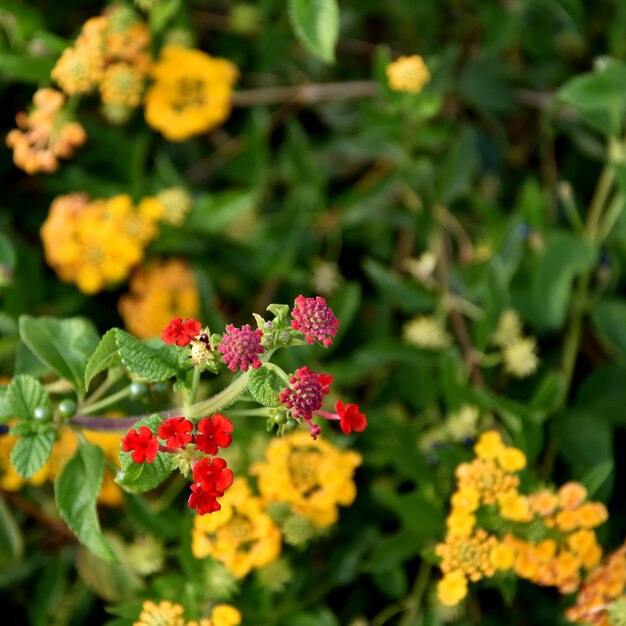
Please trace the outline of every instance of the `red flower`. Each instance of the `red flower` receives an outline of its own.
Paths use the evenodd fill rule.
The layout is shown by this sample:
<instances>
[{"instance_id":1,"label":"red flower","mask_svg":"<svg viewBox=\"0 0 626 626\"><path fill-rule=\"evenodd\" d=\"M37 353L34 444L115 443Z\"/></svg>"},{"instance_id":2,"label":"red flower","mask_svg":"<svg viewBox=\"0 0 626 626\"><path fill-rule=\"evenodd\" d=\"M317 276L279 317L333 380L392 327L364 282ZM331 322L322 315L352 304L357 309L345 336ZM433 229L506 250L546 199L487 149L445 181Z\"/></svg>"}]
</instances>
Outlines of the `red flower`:
<instances>
[{"instance_id":1,"label":"red flower","mask_svg":"<svg viewBox=\"0 0 626 626\"><path fill-rule=\"evenodd\" d=\"M161 338L164 342L170 345L175 344L181 347L187 346L200 332L201 328L201 323L193 319L188 319L183 323L181 317L172 319L164 330L162 331Z\"/></svg>"},{"instance_id":2,"label":"red flower","mask_svg":"<svg viewBox=\"0 0 626 626\"><path fill-rule=\"evenodd\" d=\"M223 496L226 489L232 485L233 479L233 474L231 470L227 468L226 461L220 458L210 459L206 457L194 465L193 476L194 482L191 486L191 493L188 500L189 508L196 509L198 514L202 515L216 511L222 508L216 498Z\"/></svg>"},{"instance_id":3,"label":"red flower","mask_svg":"<svg viewBox=\"0 0 626 626\"><path fill-rule=\"evenodd\" d=\"M360 413L358 405L354 404L348 404L344 407L343 403L340 399L336 404L335 408L340 420L340 426L343 433L348 434L353 431L358 432L363 432L367 425L367 419L365 414Z\"/></svg>"},{"instance_id":4,"label":"red flower","mask_svg":"<svg viewBox=\"0 0 626 626\"><path fill-rule=\"evenodd\" d=\"M123 452L133 452L131 456L132 460L136 463L141 463L145 462L152 463L157 455L159 448L158 438L154 435L150 429L145 426L141 426L138 433L136 429L130 429L121 442Z\"/></svg>"},{"instance_id":5,"label":"red flower","mask_svg":"<svg viewBox=\"0 0 626 626\"><path fill-rule=\"evenodd\" d=\"M177 449L182 447L193 439L190 433L194 425L183 417L176 418L167 418L158 428L158 437L165 440L168 447Z\"/></svg>"},{"instance_id":6,"label":"red flower","mask_svg":"<svg viewBox=\"0 0 626 626\"><path fill-rule=\"evenodd\" d=\"M232 441L232 437L231 433L233 429L232 422L226 417L219 413L215 413L212 417L202 419L198 424L198 433L195 437L195 442L198 449L207 454L214 455L218 453L218 447L225 448L229 446Z\"/></svg>"}]
</instances>

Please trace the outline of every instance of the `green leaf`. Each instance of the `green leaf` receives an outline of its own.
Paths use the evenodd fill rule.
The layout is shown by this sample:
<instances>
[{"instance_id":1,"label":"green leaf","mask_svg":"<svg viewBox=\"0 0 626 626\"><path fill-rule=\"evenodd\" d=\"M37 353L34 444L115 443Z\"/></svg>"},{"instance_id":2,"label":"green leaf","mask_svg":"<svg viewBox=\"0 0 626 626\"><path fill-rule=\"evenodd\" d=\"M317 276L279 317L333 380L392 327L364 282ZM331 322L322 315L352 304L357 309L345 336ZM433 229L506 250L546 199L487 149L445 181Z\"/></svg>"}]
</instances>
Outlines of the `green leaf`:
<instances>
[{"instance_id":1,"label":"green leaf","mask_svg":"<svg viewBox=\"0 0 626 626\"><path fill-rule=\"evenodd\" d=\"M96 504L102 481L104 466L104 453L99 447L89 444L84 444L79 446L74 455L63 468L55 484L55 498L58 509L62 517L83 545L90 549L93 553L109 563L116 563L117 559L103 537L96 510Z\"/></svg>"},{"instance_id":2,"label":"green leaf","mask_svg":"<svg viewBox=\"0 0 626 626\"><path fill-rule=\"evenodd\" d=\"M50 317L34 318L23 314L19 319L20 337L28 347L40 360L54 371L57 375L73 384L80 398L84 397L84 373L87 362L97 345L99 340L98 335L92 323L82 318L70 318L62 320Z\"/></svg>"},{"instance_id":3,"label":"green leaf","mask_svg":"<svg viewBox=\"0 0 626 626\"><path fill-rule=\"evenodd\" d=\"M339 7L336 0L289 0L288 7L289 18L295 35L300 41L312 54L329 63L334 62L335 56L334 51L339 32Z\"/></svg>"},{"instance_id":4,"label":"green leaf","mask_svg":"<svg viewBox=\"0 0 626 626\"><path fill-rule=\"evenodd\" d=\"M23 55L8 53L0 53L0 74L15 81L31 84L36 84L49 80L50 74L54 66L55 60L51 58L34 57L31 55Z\"/></svg>"},{"instance_id":5,"label":"green leaf","mask_svg":"<svg viewBox=\"0 0 626 626\"><path fill-rule=\"evenodd\" d=\"M12 379L10 384L7 389L5 399L6 409L12 417L18 418L24 420L32 420L35 408L40 407L51 408L49 396L42 385L34 378L25 374L20 374Z\"/></svg>"},{"instance_id":6,"label":"green leaf","mask_svg":"<svg viewBox=\"0 0 626 626\"><path fill-rule=\"evenodd\" d=\"M151 382L161 382L177 375L179 371L178 358L178 352L177 347L165 345L157 349L152 348L124 331L116 329L115 339L122 363L133 373Z\"/></svg>"},{"instance_id":7,"label":"green leaf","mask_svg":"<svg viewBox=\"0 0 626 626\"><path fill-rule=\"evenodd\" d=\"M16 443L11 452L11 463L18 474L26 478L32 477L46 462L52 450L52 447L56 439L56 432L53 430L48 430L43 432L26 436L22 436Z\"/></svg>"},{"instance_id":8,"label":"green leaf","mask_svg":"<svg viewBox=\"0 0 626 626\"><path fill-rule=\"evenodd\" d=\"M20 560L23 552L23 538L19 527L10 509L6 504L3 497L0 495L0 566L4 567L11 565Z\"/></svg>"},{"instance_id":9,"label":"green leaf","mask_svg":"<svg viewBox=\"0 0 626 626\"><path fill-rule=\"evenodd\" d=\"M152 490L168 478L172 471L171 462L167 453L158 452L153 463L135 463L131 457L131 453L122 451L119 454L121 467L114 481L130 493L140 493ZM137 421L134 428L138 431L141 426L147 426L155 435L162 420L161 415L155 414Z\"/></svg>"},{"instance_id":10,"label":"green leaf","mask_svg":"<svg viewBox=\"0 0 626 626\"><path fill-rule=\"evenodd\" d=\"M106 533L106 540L119 562L114 564L100 558L92 552L81 547L76 560L76 568L81 578L89 588L101 598L108 602L122 602L132 599L137 592L143 585L141 578L134 572L130 559L128 547L116 534Z\"/></svg>"},{"instance_id":11,"label":"green leaf","mask_svg":"<svg viewBox=\"0 0 626 626\"><path fill-rule=\"evenodd\" d=\"M85 388L87 389L94 376L120 362L120 357L118 353L118 347L116 339L118 329L114 328L105 333L87 363L85 371Z\"/></svg>"},{"instance_id":12,"label":"green leaf","mask_svg":"<svg viewBox=\"0 0 626 626\"><path fill-rule=\"evenodd\" d=\"M589 125L607 136L615 136L620 134L626 106L625 90L626 80L626 63L613 59L604 57L597 60L594 69L590 72L575 76L561 87L557 95L559 100L573 107L576 111Z\"/></svg>"},{"instance_id":13,"label":"green leaf","mask_svg":"<svg viewBox=\"0 0 626 626\"><path fill-rule=\"evenodd\" d=\"M204 194L195 199L192 209L185 223L185 229L196 233L215 234L223 231L233 222L254 209L256 196L252 191L229 190L223 192L209 195Z\"/></svg>"},{"instance_id":14,"label":"green leaf","mask_svg":"<svg viewBox=\"0 0 626 626\"><path fill-rule=\"evenodd\" d=\"M593 498L602 486L612 474L614 470L614 461L609 459L592 468L581 478L581 482L588 489L589 498Z\"/></svg>"},{"instance_id":15,"label":"green leaf","mask_svg":"<svg viewBox=\"0 0 626 626\"><path fill-rule=\"evenodd\" d=\"M595 304L591 311L591 318L595 327L599 332L601 336L620 352L622 356L626 356L626 303L621 299L606 299Z\"/></svg>"},{"instance_id":16,"label":"green leaf","mask_svg":"<svg viewBox=\"0 0 626 626\"><path fill-rule=\"evenodd\" d=\"M278 382L275 374L269 367L262 367L250 371L249 376L248 389L255 400L264 406L271 407L279 406L280 402L278 396L278 392L275 388L275 384Z\"/></svg>"}]
</instances>

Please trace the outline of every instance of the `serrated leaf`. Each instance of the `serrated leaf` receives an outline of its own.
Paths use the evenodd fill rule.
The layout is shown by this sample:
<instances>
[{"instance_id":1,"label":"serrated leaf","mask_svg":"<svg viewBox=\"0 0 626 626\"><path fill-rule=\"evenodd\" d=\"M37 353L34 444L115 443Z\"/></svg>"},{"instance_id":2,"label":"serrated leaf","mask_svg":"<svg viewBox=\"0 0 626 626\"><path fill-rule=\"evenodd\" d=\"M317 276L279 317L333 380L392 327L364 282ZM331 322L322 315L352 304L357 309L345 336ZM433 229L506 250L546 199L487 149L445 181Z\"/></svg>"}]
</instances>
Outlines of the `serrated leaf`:
<instances>
[{"instance_id":1,"label":"serrated leaf","mask_svg":"<svg viewBox=\"0 0 626 626\"><path fill-rule=\"evenodd\" d=\"M129 452L120 451L119 455L121 468L115 480L116 483L130 493L141 493L152 490L163 482L172 472L171 462L167 453L158 452L153 463L146 462L138 464L133 461ZM137 421L134 428L138 431L141 426L147 426L155 435L162 420L161 415L155 414Z\"/></svg>"},{"instance_id":2,"label":"serrated leaf","mask_svg":"<svg viewBox=\"0 0 626 626\"><path fill-rule=\"evenodd\" d=\"M96 505L101 486L105 461L103 451L97 446L89 444L84 444L79 446L74 455L63 468L55 484L55 500L61 516L76 535L80 542L92 551L97 556L110 563L116 563L117 559L103 537L96 510Z\"/></svg>"},{"instance_id":3,"label":"serrated leaf","mask_svg":"<svg viewBox=\"0 0 626 626\"><path fill-rule=\"evenodd\" d=\"M48 395L41 383L31 376L23 374L14 377L7 389L5 398L6 404L6 409L12 417L18 418L24 420L29 420L33 419L33 414L36 407L44 407L50 409L50 400Z\"/></svg>"},{"instance_id":4,"label":"serrated leaf","mask_svg":"<svg viewBox=\"0 0 626 626\"><path fill-rule=\"evenodd\" d=\"M339 7L336 0L289 0L288 7L288 12L291 25L296 36L300 41L312 54L329 63L335 62L335 47L339 32Z\"/></svg>"},{"instance_id":5,"label":"serrated leaf","mask_svg":"<svg viewBox=\"0 0 626 626\"><path fill-rule=\"evenodd\" d=\"M133 373L151 382L161 382L177 375L179 370L178 351L175 347L165 345L160 348L152 348L124 331L116 329L115 338L122 363Z\"/></svg>"},{"instance_id":6,"label":"serrated leaf","mask_svg":"<svg viewBox=\"0 0 626 626\"><path fill-rule=\"evenodd\" d=\"M16 443L11 452L10 461L16 472L25 478L31 478L45 463L49 457L54 443L56 439L56 432L52 430L44 431L44 432L21 437Z\"/></svg>"},{"instance_id":7,"label":"serrated leaf","mask_svg":"<svg viewBox=\"0 0 626 626\"><path fill-rule=\"evenodd\" d=\"M120 362L120 357L118 351L118 346L116 340L118 329L114 328L105 333L88 361L85 370L85 388L87 389L94 376Z\"/></svg>"},{"instance_id":8,"label":"serrated leaf","mask_svg":"<svg viewBox=\"0 0 626 626\"><path fill-rule=\"evenodd\" d=\"M84 394L84 373L87 362L97 345L99 340L98 335L92 323L82 318L70 318L62 320L50 317L44 317L36 318L24 315L19 318L20 338L37 357L60 377L69 381L75 387L80 399Z\"/></svg>"},{"instance_id":9,"label":"serrated leaf","mask_svg":"<svg viewBox=\"0 0 626 626\"><path fill-rule=\"evenodd\" d=\"M268 367L261 367L255 370L254 369L249 372L249 376L248 389L255 400L264 406L271 407L279 406L280 403L278 393L274 386L277 381L274 373Z\"/></svg>"}]
</instances>

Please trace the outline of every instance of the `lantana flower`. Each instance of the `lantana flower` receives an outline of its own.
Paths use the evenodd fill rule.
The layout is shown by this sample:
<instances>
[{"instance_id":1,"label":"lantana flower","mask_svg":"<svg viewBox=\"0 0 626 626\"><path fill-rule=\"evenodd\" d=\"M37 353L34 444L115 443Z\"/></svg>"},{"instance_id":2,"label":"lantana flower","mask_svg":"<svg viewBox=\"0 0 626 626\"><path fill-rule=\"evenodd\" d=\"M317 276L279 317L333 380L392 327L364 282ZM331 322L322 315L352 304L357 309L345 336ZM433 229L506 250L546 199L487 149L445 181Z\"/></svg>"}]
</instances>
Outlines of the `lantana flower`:
<instances>
[{"instance_id":1,"label":"lantana flower","mask_svg":"<svg viewBox=\"0 0 626 626\"><path fill-rule=\"evenodd\" d=\"M197 428L198 432L195 437L195 442L198 449L207 454L216 455L219 447L226 448L232 443L232 437L231 433L233 429L232 422L222 414L217 413L210 417L205 418L199 421Z\"/></svg>"},{"instance_id":2,"label":"lantana flower","mask_svg":"<svg viewBox=\"0 0 626 626\"><path fill-rule=\"evenodd\" d=\"M166 440L166 445L170 448L177 449L182 447L192 441L192 435L190 434L193 428L193 424L188 420L183 417L165 419L158 429L158 436L162 439Z\"/></svg>"},{"instance_id":3,"label":"lantana flower","mask_svg":"<svg viewBox=\"0 0 626 626\"><path fill-rule=\"evenodd\" d=\"M158 439L147 426L141 426L139 432L135 429L131 429L122 440L121 447L124 452L132 452L131 457L135 463L141 463L145 462L152 463L155 459L159 449Z\"/></svg>"},{"instance_id":4,"label":"lantana flower","mask_svg":"<svg viewBox=\"0 0 626 626\"><path fill-rule=\"evenodd\" d=\"M202 328L200 322L194 319L187 319L184 323L180 317L179 317L171 320L166 328L162 331L161 338L167 344L171 345L175 344L181 347L187 346L198 334Z\"/></svg>"},{"instance_id":5,"label":"lantana flower","mask_svg":"<svg viewBox=\"0 0 626 626\"><path fill-rule=\"evenodd\" d=\"M332 339L336 334L340 324L339 320L335 316L333 311L327 304L325 299L321 296L306 298L300 294L295 300L294 307L292 311L292 329L298 330L305 335L305 339L308 343L313 344L317 340L326 347L332 344Z\"/></svg>"}]
</instances>

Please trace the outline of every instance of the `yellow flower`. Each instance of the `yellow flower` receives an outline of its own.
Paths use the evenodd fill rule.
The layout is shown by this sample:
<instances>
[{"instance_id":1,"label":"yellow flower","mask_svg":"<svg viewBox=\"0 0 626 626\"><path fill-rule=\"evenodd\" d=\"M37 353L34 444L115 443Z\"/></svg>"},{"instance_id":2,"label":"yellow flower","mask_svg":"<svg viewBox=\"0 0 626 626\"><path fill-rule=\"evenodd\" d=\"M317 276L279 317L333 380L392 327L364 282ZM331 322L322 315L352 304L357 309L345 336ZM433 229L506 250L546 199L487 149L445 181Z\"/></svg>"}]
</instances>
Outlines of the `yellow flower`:
<instances>
[{"instance_id":1,"label":"yellow flower","mask_svg":"<svg viewBox=\"0 0 626 626\"><path fill-rule=\"evenodd\" d=\"M91 92L102 78L104 62L100 49L94 46L76 45L76 46L65 49L51 72L51 76L59 85L64 92L69 95L84 94Z\"/></svg>"},{"instance_id":2,"label":"yellow flower","mask_svg":"<svg viewBox=\"0 0 626 626\"><path fill-rule=\"evenodd\" d=\"M529 495L529 502L532 513L535 513L541 517L546 517L553 514L558 505L558 500L557 495L547 490L543 490Z\"/></svg>"},{"instance_id":3,"label":"yellow flower","mask_svg":"<svg viewBox=\"0 0 626 626\"><path fill-rule=\"evenodd\" d=\"M513 343L521 337L522 329L521 321L517 312L512 309L505 309L500 316L497 327L492 340L496 346L503 348Z\"/></svg>"},{"instance_id":4,"label":"yellow flower","mask_svg":"<svg viewBox=\"0 0 626 626\"><path fill-rule=\"evenodd\" d=\"M166 260L155 260L135 271L132 276L129 285L129 293L121 297L118 303L118 308L127 329L134 335L140 338L157 337L173 317L180 317L184 319L197 317L200 309L200 299L196 281L185 259L174 258Z\"/></svg>"},{"instance_id":5,"label":"yellow flower","mask_svg":"<svg viewBox=\"0 0 626 626\"><path fill-rule=\"evenodd\" d=\"M184 608L179 604L175 604L168 601L161 601L157 606L152 600L147 600L142 604L142 609L138 621L134 622L133 626L185 626L184 615Z\"/></svg>"},{"instance_id":6,"label":"yellow flower","mask_svg":"<svg viewBox=\"0 0 626 626\"><path fill-rule=\"evenodd\" d=\"M557 494L558 502L558 506L563 509L574 509L584 502L587 497L587 489L580 483L571 481L562 485L559 489Z\"/></svg>"},{"instance_id":7,"label":"yellow flower","mask_svg":"<svg viewBox=\"0 0 626 626\"><path fill-rule=\"evenodd\" d=\"M119 62L111 65L105 69L100 85L101 98L103 102L116 105L123 105L131 108L135 108L140 104L144 83L144 75L134 66L126 62Z\"/></svg>"},{"instance_id":8,"label":"yellow flower","mask_svg":"<svg viewBox=\"0 0 626 626\"><path fill-rule=\"evenodd\" d=\"M530 510L528 500L525 496L521 495L515 490L510 490L500 496L498 500L499 512L504 519L517 522L528 522L532 520L533 516Z\"/></svg>"},{"instance_id":9,"label":"yellow flower","mask_svg":"<svg viewBox=\"0 0 626 626\"><path fill-rule=\"evenodd\" d=\"M504 449L504 445L500 435L497 431L491 430L482 434L474 447L474 452L478 458L487 460L498 458Z\"/></svg>"},{"instance_id":10,"label":"yellow flower","mask_svg":"<svg viewBox=\"0 0 626 626\"><path fill-rule=\"evenodd\" d=\"M404 324L403 335L404 340L421 348L437 350L443 349L451 345L452 341L452 337L448 334L440 321L431 316L418 316Z\"/></svg>"},{"instance_id":11,"label":"yellow flower","mask_svg":"<svg viewBox=\"0 0 626 626\"><path fill-rule=\"evenodd\" d=\"M503 351L504 367L506 372L517 378L524 378L534 373L538 367L539 359L536 353L536 339L529 337L522 337L504 347Z\"/></svg>"},{"instance_id":12,"label":"yellow flower","mask_svg":"<svg viewBox=\"0 0 626 626\"><path fill-rule=\"evenodd\" d=\"M456 571L448 572L437 584L437 597L440 603L446 606L454 606L466 597L467 593L467 580L461 571Z\"/></svg>"},{"instance_id":13,"label":"yellow flower","mask_svg":"<svg viewBox=\"0 0 626 626\"><path fill-rule=\"evenodd\" d=\"M472 487L466 487L455 492L451 497L451 504L454 510L463 511L469 513L473 513L478 507L480 503L480 492Z\"/></svg>"},{"instance_id":14,"label":"yellow flower","mask_svg":"<svg viewBox=\"0 0 626 626\"><path fill-rule=\"evenodd\" d=\"M470 536L476 524L476 518L473 514L462 511L457 511L453 510L446 520L446 524L449 536L452 536L466 538Z\"/></svg>"},{"instance_id":15,"label":"yellow flower","mask_svg":"<svg viewBox=\"0 0 626 626\"><path fill-rule=\"evenodd\" d=\"M502 494L512 489L516 489L519 484L519 479L515 476L505 473L492 459L486 460L478 458L469 463L463 463L458 466L455 473L456 473L458 489L463 489L469 487L477 490L480 494L482 503L487 504L494 504Z\"/></svg>"},{"instance_id":16,"label":"yellow flower","mask_svg":"<svg viewBox=\"0 0 626 626\"><path fill-rule=\"evenodd\" d=\"M462 572L470 581L475 582L485 577L492 577L495 572L495 568L490 559L491 552L498 543L496 537L479 528L469 537L457 537L448 535L444 543L436 544L435 553L441 558L440 569L445 574L457 570Z\"/></svg>"},{"instance_id":17,"label":"yellow flower","mask_svg":"<svg viewBox=\"0 0 626 626\"><path fill-rule=\"evenodd\" d=\"M53 89L45 88L36 91L33 97L34 108L28 115L20 111L15 118L18 128L11 130L6 136L6 145L13 150L13 159L15 164L29 174L40 172L52 172L58 170L60 158L71 158L75 150L86 141L86 133L79 123L69 121L63 109L65 98L62 93Z\"/></svg>"},{"instance_id":18,"label":"yellow flower","mask_svg":"<svg viewBox=\"0 0 626 626\"><path fill-rule=\"evenodd\" d=\"M212 608L211 619L213 626L237 626L241 623L242 617L240 611L231 605L220 604Z\"/></svg>"},{"instance_id":19,"label":"yellow flower","mask_svg":"<svg viewBox=\"0 0 626 626\"><path fill-rule=\"evenodd\" d=\"M430 80L430 73L423 59L420 55L413 55L400 57L388 65L386 69L386 74L389 86L393 91L401 91L415 93L421 92L426 83Z\"/></svg>"},{"instance_id":20,"label":"yellow flower","mask_svg":"<svg viewBox=\"0 0 626 626\"><path fill-rule=\"evenodd\" d=\"M148 124L172 141L182 141L196 135L204 133L225 121L230 113L232 88L238 76L238 71L235 65L224 59L214 58L199 50L185 48L175 45L166 45L161 52L161 56L154 66L152 72L154 80L145 97L145 117Z\"/></svg>"},{"instance_id":21,"label":"yellow flower","mask_svg":"<svg viewBox=\"0 0 626 626\"><path fill-rule=\"evenodd\" d=\"M510 546L503 543L500 543L492 549L489 556L492 565L498 570L507 570L512 568L515 562L515 553Z\"/></svg>"},{"instance_id":22,"label":"yellow flower","mask_svg":"<svg viewBox=\"0 0 626 626\"><path fill-rule=\"evenodd\" d=\"M278 558L280 554L281 537L278 529L270 517L264 512L261 498L253 497L245 478L237 478L221 500L222 509L209 515L195 517L192 532L192 552L196 558L211 557L224 564L236 578L245 577L252 569L263 567Z\"/></svg>"},{"instance_id":23,"label":"yellow flower","mask_svg":"<svg viewBox=\"0 0 626 626\"><path fill-rule=\"evenodd\" d=\"M338 505L350 505L356 496L356 489L353 477L354 471L361 463L361 456L352 451L343 451L324 440L312 441L308 433L297 432L289 435L273 439L266 451L265 461L254 465L251 471L258 476L258 485L260 493L266 503L281 502L288 503L294 512L309 519L318 527L330 526L338 520Z\"/></svg>"},{"instance_id":24,"label":"yellow flower","mask_svg":"<svg viewBox=\"0 0 626 626\"><path fill-rule=\"evenodd\" d=\"M522 470L526 465L527 460L526 457L522 451L514 447L506 447L499 451L497 457L498 463L503 470L510 473L516 472Z\"/></svg>"}]
</instances>

